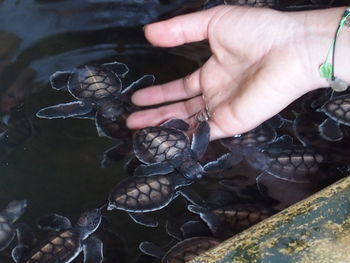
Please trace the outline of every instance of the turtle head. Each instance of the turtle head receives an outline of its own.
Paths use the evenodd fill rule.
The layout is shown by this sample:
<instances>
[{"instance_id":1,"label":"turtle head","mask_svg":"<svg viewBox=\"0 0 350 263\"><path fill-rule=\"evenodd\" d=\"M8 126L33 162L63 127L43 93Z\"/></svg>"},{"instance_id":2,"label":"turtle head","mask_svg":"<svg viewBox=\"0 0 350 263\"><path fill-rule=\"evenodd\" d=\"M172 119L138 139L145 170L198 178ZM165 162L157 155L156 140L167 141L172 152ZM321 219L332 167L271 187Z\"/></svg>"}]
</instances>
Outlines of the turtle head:
<instances>
[{"instance_id":1,"label":"turtle head","mask_svg":"<svg viewBox=\"0 0 350 263\"><path fill-rule=\"evenodd\" d=\"M203 170L203 168L198 162L188 161L182 164L181 168L183 176L191 180L198 180L202 178Z\"/></svg>"},{"instance_id":2,"label":"turtle head","mask_svg":"<svg viewBox=\"0 0 350 263\"><path fill-rule=\"evenodd\" d=\"M124 108L122 103L118 100L114 99L105 99L107 100L102 100L97 103L97 109L98 111L103 117L112 121L114 121L120 117L124 112Z\"/></svg>"},{"instance_id":3,"label":"turtle head","mask_svg":"<svg viewBox=\"0 0 350 263\"><path fill-rule=\"evenodd\" d=\"M84 212L85 213L81 214L78 220L76 225L80 232L83 240L86 238L96 230L99 226L101 222L101 208L97 208L92 210Z\"/></svg>"},{"instance_id":4,"label":"turtle head","mask_svg":"<svg viewBox=\"0 0 350 263\"><path fill-rule=\"evenodd\" d=\"M26 200L22 200L18 201L19 200L13 200L15 201L11 201L7 206L5 210L5 212L10 221L13 222L17 220L24 212L26 207L27 207L27 202Z\"/></svg>"}]
</instances>

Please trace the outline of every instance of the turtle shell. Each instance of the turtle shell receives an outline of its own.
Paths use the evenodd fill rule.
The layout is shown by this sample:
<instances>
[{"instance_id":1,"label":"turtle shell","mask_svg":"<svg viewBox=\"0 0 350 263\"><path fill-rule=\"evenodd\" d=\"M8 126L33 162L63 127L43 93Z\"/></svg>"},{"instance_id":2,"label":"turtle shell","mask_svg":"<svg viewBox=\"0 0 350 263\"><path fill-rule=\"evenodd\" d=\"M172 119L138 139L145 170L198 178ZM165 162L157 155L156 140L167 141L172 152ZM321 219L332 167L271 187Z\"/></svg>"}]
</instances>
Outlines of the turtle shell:
<instances>
[{"instance_id":1,"label":"turtle shell","mask_svg":"<svg viewBox=\"0 0 350 263\"><path fill-rule=\"evenodd\" d=\"M256 128L246 133L245 133L238 137L232 137L224 139L221 140L222 145L223 145L229 149L229 150L234 151L239 147L243 148L252 147L259 147L272 142L275 140L277 135L275 129L270 126L269 124L265 123L263 123Z\"/></svg>"},{"instance_id":2,"label":"turtle shell","mask_svg":"<svg viewBox=\"0 0 350 263\"><path fill-rule=\"evenodd\" d=\"M252 205L243 205L241 206L231 206L213 209L212 212L216 215L231 228L234 233L238 233L255 224L267 218L273 214L271 210Z\"/></svg>"},{"instance_id":3,"label":"turtle shell","mask_svg":"<svg viewBox=\"0 0 350 263\"><path fill-rule=\"evenodd\" d=\"M75 258L79 254L81 250L81 240L79 234L71 229L67 230L64 230L53 236L48 239L40 244L31 251L29 253L22 262L29 263L47 262L51 262L62 263L69 262Z\"/></svg>"},{"instance_id":4,"label":"turtle shell","mask_svg":"<svg viewBox=\"0 0 350 263\"><path fill-rule=\"evenodd\" d=\"M178 156L183 155L185 151L189 149L190 142L186 134L180 130L164 127L148 127L138 131L134 134L133 141L134 150L135 154L139 160L147 164L161 162L166 162L171 160Z\"/></svg>"},{"instance_id":5,"label":"turtle shell","mask_svg":"<svg viewBox=\"0 0 350 263\"><path fill-rule=\"evenodd\" d=\"M293 148L284 150L279 152L265 152L267 155L267 168L263 169L270 174L280 179L295 182L299 182L301 183L310 181L310 175L314 174L319 170L319 166L324 160L323 155L317 153L311 149L303 147L293 147Z\"/></svg>"},{"instance_id":6,"label":"turtle shell","mask_svg":"<svg viewBox=\"0 0 350 263\"><path fill-rule=\"evenodd\" d=\"M193 181L182 179L180 183L175 181L183 177L177 177L172 174L168 175L162 175L139 177L136 176L127 178L123 180L115 187L110 195L109 199L111 207L131 212L147 212L157 210L162 208L169 204L178 195L176 192L176 188L183 185L187 185L193 182Z\"/></svg>"},{"instance_id":7,"label":"turtle shell","mask_svg":"<svg viewBox=\"0 0 350 263\"><path fill-rule=\"evenodd\" d=\"M214 238L206 237L195 237L193 238L189 238L182 241L178 243L169 250L164 256L161 263L183 263L188 262L197 256L218 245L220 241Z\"/></svg>"},{"instance_id":8,"label":"turtle shell","mask_svg":"<svg viewBox=\"0 0 350 263\"><path fill-rule=\"evenodd\" d=\"M345 125L350 126L350 94L347 94L331 99L322 106L321 109L327 116L336 121Z\"/></svg>"},{"instance_id":9,"label":"turtle shell","mask_svg":"<svg viewBox=\"0 0 350 263\"><path fill-rule=\"evenodd\" d=\"M120 78L115 74L107 69L91 66L83 66L85 67L75 69L72 73L68 81L68 88L71 94L76 98L80 100L88 100L93 101L111 97L122 90L122 84Z\"/></svg>"},{"instance_id":10,"label":"turtle shell","mask_svg":"<svg viewBox=\"0 0 350 263\"><path fill-rule=\"evenodd\" d=\"M6 248L12 240L14 238L15 232L13 225L3 216L0 215L0 251Z\"/></svg>"}]
</instances>

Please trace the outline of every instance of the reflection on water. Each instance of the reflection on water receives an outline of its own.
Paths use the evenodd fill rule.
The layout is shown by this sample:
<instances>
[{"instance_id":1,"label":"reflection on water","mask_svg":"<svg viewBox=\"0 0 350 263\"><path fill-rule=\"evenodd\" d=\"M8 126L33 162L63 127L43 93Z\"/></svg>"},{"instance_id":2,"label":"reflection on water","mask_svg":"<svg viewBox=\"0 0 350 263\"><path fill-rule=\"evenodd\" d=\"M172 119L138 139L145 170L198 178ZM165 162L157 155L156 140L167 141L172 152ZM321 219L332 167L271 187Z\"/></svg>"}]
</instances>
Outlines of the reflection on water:
<instances>
[{"instance_id":1,"label":"reflection on water","mask_svg":"<svg viewBox=\"0 0 350 263\"><path fill-rule=\"evenodd\" d=\"M51 213L62 214L75 222L81 212L98 206L105 202L113 186L129 175L124 167L125 160L108 169L101 169L102 153L113 144L110 139L99 137L93 121L85 119L46 120L36 118L35 113L43 107L71 101L72 97L66 92L58 92L50 88L48 77L56 71L70 70L85 64L99 65L107 62L118 61L125 63L131 69L125 80L128 84L146 74L155 74L157 84L181 77L193 71L207 59L210 54L207 43L203 42L171 49L152 48L143 37L142 24L201 8L203 0L182 1L135 0L129 1L113 0L101 1L91 0L67 1L1 0L0 5L0 117L0 209L4 208L11 200L28 199L27 210L20 220L30 226L39 240L47 237L47 232L37 229L35 224L38 217ZM207 174L194 187L199 194L204 197L212 210L220 205L231 206L224 211L236 211L241 203L254 203L260 207L280 210L309 195L348 172L347 161L338 156L346 156L348 148L345 143L349 134L349 128L341 126L345 138L339 142L327 142L319 135L318 125L327 118L313 108L304 107L312 101L307 97L293 107L299 112L294 123L288 109L283 115L292 120L277 128L277 135L288 134L294 136L294 144L305 147L311 147L325 156L326 164L332 163L332 177L317 183L311 182L303 183L280 180L271 174L271 170L263 166L255 168L245 159L233 167L227 166L223 171ZM152 229L135 224L125 212L116 210L106 212L99 229L94 235L104 242L105 262L152 262L153 258L142 255L138 248L140 241L148 240L163 246L172 240L169 235L178 239L206 235L211 232L207 225L218 223L209 211L197 207L191 210L207 217L205 223L194 213L187 211L183 199L178 198L167 207L151 215L161 223L158 228ZM229 151L219 142L212 142L201 162L205 163L214 160ZM0 262L11 262L10 249L0 252ZM300 156L282 152L290 160L298 162ZM131 171L138 162L132 160L126 170ZM260 147L254 150L270 154L269 150ZM256 213L244 211L245 216L256 217ZM256 178L259 174L260 187L256 186ZM165 232L165 222L169 218L169 223ZM81 256L73 262L82 262ZM333 154L327 152L331 147Z\"/></svg>"}]
</instances>

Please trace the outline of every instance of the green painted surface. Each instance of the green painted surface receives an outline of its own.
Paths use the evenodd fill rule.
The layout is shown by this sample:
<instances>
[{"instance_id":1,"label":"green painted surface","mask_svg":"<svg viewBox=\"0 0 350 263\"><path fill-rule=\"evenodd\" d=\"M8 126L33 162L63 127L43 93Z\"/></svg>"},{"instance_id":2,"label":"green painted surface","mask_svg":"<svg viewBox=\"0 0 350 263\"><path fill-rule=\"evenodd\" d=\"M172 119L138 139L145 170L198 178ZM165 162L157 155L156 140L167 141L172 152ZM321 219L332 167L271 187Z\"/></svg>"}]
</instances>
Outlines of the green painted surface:
<instances>
[{"instance_id":1,"label":"green painted surface","mask_svg":"<svg viewBox=\"0 0 350 263\"><path fill-rule=\"evenodd\" d=\"M192 263L206 263L213 262L224 263L228 262L247 263L253 263L257 262L262 263L308 263L312 262L323 263L341 263L350 262L350 177L347 177L303 201L285 210L228 240L217 247L192 261Z\"/></svg>"}]
</instances>

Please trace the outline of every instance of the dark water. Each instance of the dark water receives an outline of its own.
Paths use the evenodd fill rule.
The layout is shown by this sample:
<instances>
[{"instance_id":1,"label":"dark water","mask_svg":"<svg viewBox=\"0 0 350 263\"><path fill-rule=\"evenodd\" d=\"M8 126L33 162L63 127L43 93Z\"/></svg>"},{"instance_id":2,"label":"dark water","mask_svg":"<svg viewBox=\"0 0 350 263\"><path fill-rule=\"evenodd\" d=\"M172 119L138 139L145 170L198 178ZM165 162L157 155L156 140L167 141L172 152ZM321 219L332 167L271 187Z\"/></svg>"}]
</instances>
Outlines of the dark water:
<instances>
[{"instance_id":1,"label":"dark water","mask_svg":"<svg viewBox=\"0 0 350 263\"><path fill-rule=\"evenodd\" d=\"M19 221L28 223L33 229L39 240L45 237L46 233L37 229L35 223L40 216L50 213L56 213L67 216L74 221L82 211L98 206L105 202L108 195L114 185L127 176L121 163L107 169L100 169L101 153L115 143L111 140L97 137L96 129L93 121L76 119L56 120L37 119L34 114L43 107L73 100L68 93L52 90L48 81L50 75L58 70L69 70L81 65L94 63L99 64L115 61L123 62L129 66L130 71L125 80L127 84L145 74L155 74L157 83L161 83L181 77L193 71L204 62L209 53L205 45L200 44L172 49L162 49L151 47L143 37L142 25L164 18L198 9L202 5L201 1L159 1L153 0L107 1L81 0L67 1L0 0L0 116L10 116L10 125L0 125L0 135L2 130L8 130L9 138L0 144L0 208L5 207L8 202L15 199L28 199L28 209ZM159 244L165 244L170 240L164 230L164 222L168 215L172 213L172 207L184 207L184 203L180 198L168 208L155 213L162 223L158 229L147 228L136 224L122 211L105 212L108 221L104 225L105 244L110 262L135 262L140 254L137 248L140 241L149 240ZM201 192L218 188L210 180L198 183L196 187ZM250 173L251 168L245 164L233 172L238 175ZM0 253L0 262L11 262L8 250ZM138 262L151 262L145 259Z\"/></svg>"}]
</instances>

